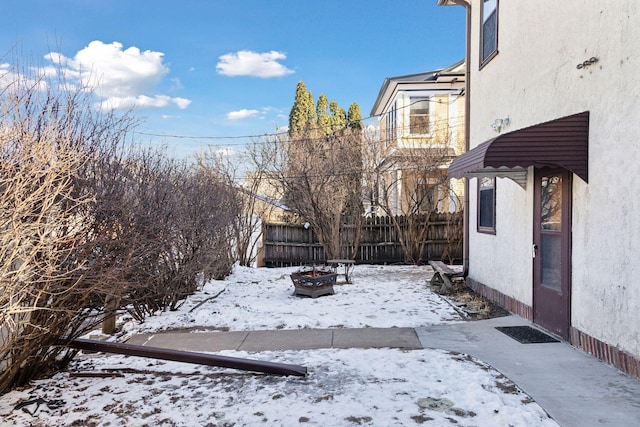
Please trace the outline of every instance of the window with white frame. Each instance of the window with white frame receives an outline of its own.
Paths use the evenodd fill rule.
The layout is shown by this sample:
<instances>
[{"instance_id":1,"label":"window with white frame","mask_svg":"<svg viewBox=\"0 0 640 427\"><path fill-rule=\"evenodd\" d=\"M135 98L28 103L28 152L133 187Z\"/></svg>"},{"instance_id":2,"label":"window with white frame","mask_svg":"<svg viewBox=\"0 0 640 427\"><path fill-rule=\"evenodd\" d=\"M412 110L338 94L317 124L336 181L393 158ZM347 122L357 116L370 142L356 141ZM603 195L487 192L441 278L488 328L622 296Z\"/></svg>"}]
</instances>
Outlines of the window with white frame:
<instances>
[{"instance_id":1,"label":"window with white frame","mask_svg":"<svg viewBox=\"0 0 640 427\"><path fill-rule=\"evenodd\" d=\"M391 106L390 110L387 112L385 122L385 133L386 145L390 145L394 141L396 137L397 115L397 109L395 101Z\"/></svg>"},{"instance_id":2,"label":"window with white frame","mask_svg":"<svg viewBox=\"0 0 640 427\"><path fill-rule=\"evenodd\" d=\"M481 13L482 17L481 28L481 47L480 64L482 65L487 62L497 54L498 44L498 4L499 0L483 0L482 3Z\"/></svg>"},{"instance_id":3,"label":"window with white frame","mask_svg":"<svg viewBox=\"0 0 640 427\"><path fill-rule=\"evenodd\" d=\"M429 97L410 97L410 134L425 134L429 133L429 107L430 101Z\"/></svg>"}]
</instances>

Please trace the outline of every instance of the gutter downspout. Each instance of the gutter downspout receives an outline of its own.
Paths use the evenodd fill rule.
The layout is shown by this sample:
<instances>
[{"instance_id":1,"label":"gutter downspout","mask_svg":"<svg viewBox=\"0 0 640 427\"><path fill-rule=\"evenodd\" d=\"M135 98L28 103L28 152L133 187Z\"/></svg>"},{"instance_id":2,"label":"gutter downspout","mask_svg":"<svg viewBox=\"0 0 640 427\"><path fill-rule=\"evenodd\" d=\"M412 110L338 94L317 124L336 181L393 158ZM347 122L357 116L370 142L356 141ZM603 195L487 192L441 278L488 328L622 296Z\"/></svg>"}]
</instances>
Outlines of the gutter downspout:
<instances>
[{"instance_id":1,"label":"gutter downspout","mask_svg":"<svg viewBox=\"0 0 640 427\"><path fill-rule=\"evenodd\" d=\"M470 90L471 44L471 3L467 0L448 0L451 3L464 7L466 11L466 47L465 60L466 64L465 71L465 130L464 134L465 144L465 152L468 152L470 148ZM465 178L464 183L463 223L463 277L467 278L469 271L469 186L469 178ZM437 0L439 5L445 5L447 0Z\"/></svg>"}]
</instances>

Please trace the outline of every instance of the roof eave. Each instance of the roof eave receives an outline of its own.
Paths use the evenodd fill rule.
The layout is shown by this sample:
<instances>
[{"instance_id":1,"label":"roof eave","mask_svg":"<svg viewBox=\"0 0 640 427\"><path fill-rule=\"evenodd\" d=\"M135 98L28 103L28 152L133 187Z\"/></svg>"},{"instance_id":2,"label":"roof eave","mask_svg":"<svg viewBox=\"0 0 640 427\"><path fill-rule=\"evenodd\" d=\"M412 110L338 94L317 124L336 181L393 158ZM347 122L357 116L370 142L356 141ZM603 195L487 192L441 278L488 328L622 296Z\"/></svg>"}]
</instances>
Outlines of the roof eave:
<instances>
[{"instance_id":1,"label":"roof eave","mask_svg":"<svg viewBox=\"0 0 640 427\"><path fill-rule=\"evenodd\" d=\"M387 103L388 105L390 95L388 96L384 96L389 93L388 89L391 82L391 78L385 78L385 79L370 113L370 116L374 117L381 115L386 108ZM390 92L393 93L393 91Z\"/></svg>"},{"instance_id":2,"label":"roof eave","mask_svg":"<svg viewBox=\"0 0 640 427\"><path fill-rule=\"evenodd\" d=\"M382 115L387 109L390 101L397 90L398 85L403 84L423 83L440 84L450 82L438 82L438 76L458 76L461 78L457 81L463 81L466 75L464 72L454 71L466 62L462 59L454 64L447 67L431 71L420 73L390 77L385 79L369 115L374 117Z\"/></svg>"}]
</instances>

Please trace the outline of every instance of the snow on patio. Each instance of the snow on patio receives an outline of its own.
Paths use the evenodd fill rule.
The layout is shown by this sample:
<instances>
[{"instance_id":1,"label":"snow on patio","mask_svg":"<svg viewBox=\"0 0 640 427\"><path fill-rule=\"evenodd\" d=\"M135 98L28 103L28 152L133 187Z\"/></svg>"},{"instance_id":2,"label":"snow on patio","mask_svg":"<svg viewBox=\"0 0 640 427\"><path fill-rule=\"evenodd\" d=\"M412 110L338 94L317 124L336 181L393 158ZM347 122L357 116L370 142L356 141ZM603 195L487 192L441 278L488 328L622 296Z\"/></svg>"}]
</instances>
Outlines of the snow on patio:
<instances>
[{"instance_id":1,"label":"snow on patio","mask_svg":"<svg viewBox=\"0 0 640 427\"><path fill-rule=\"evenodd\" d=\"M557 426L538 405L500 374L485 364L470 357L437 350L359 349L322 349L318 350L247 353L227 351L219 354L307 366L309 374L306 378L270 376L226 369L113 355L93 354L79 355L67 371L59 373L51 378L34 382L32 386L0 396L0 417L7 425L148 426L351 426L355 425L388 426L424 425L435 426ZM352 285L336 285L336 294L315 299L295 297L289 275L295 268L269 269L236 268L228 280L208 283L202 291L190 297L178 311L159 314L140 325L130 321L121 322L120 340L135 333L188 328L194 332L219 328L235 330L355 327L413 327L461 320L450 305L428 290L429 267L407 266L356 266ZM106 378L76 377L77 372L112 372L118 376ZM39 398L45 399L19 409L13 409L18 403Z\"/></svg>"}]
</instances>

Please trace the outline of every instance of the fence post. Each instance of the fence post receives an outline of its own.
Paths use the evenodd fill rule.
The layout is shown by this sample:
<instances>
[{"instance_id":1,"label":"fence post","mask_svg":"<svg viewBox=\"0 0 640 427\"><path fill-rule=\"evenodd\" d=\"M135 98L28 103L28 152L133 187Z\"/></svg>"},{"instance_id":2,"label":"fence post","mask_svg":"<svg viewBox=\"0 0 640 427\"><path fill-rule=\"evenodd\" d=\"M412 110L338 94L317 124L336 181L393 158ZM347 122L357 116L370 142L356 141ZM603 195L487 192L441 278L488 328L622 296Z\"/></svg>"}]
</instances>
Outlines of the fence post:
<instances>
[{"instance_id":1,"label":"fence post","mask_svg":"<svg viewBox=\"0 0 640 427\"><path fill-rule=\"evenodd\" d=\"M114 333L116 328L116 314L118 307L118 298L112 295L107 295L105 299L104 312L102 326L102 333L106 335L110 335Z\"/></svg>"}]
</instances>

